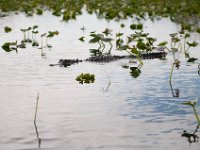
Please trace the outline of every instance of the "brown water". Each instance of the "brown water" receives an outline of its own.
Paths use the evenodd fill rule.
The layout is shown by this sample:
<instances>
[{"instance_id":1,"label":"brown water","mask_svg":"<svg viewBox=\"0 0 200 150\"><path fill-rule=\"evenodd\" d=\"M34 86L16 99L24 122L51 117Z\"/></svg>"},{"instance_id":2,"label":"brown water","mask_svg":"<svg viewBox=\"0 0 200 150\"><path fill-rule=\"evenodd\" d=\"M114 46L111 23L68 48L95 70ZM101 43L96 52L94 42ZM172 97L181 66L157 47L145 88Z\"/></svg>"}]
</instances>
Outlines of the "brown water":
<instances>
[{"instance_id":1,"label":"brown water","mask_svg":"<svg viewBox=\"0 0 200 150\"><path fill-rule=\"evenodd\" d=\"M61 150L65 149L74 150L117 150L142 149L161 150L169 149L178 150L199 150L199 142L190 144L186 138L181 136L184 129L191 133L195 130L197 123L192 108L182 105L181 102L199 97L200 77L197 72L197 64L187 65L184 59L181 57L182 63L180 69L174 71L172 86L173 90L172 92L168 81L172 60L171 54L168 55L166 60L145 60L140 77L136 78L131 77L128 69L123 69L122 65L128 63L128 60L121 60L105 64L84 62L72 66L68 68L60 67L50 67L49 64L53 63L57 63L60 58L76 58L83 59L89 57L89 49L99 47L95 45L88 44L89 36L89 32L95 30L99 32L103 30L107 27L113 29L115 33L120 31L126 33L127 35L131 32L128 25L133 21L129 20L119 22L99 20L93 15L91 16L84 14L75 21L63 22L58 18L51 16L47 11L43 16L25 17L23 14L13 15L0 19L0 44L18 39L22 39L22 34L19 30L28 26L39 25L39 31L42 33L51 30L56 30L60 31L60 35L54 38L49 41L53 46L52 50L44 49L45 56L41 56L41 50L28 46L28 48L19 50L18 55L14 52L8 53L1 49L0 54L0 150L13 150L52 149ZM168 34L178 32L179 26L171 22L167 19L162 19L154 22L148 20L144 22L145 31L156 37L159 41L168 40ZM82 72L88 72L96 75L95 84L81 85L74 79ZM36 126L33 124L37 92L40 93L39 103ZM3 32L4 26L9 26L13 28L13 32L6 34ZM200 53L197 48L190 52L194 56L199 58ZM86 36L86 42L82 43L77 39L82 36ZM171 93L179 90L179 98L173 97ZM121 30L120 26L121 22L126 23L126 28ZM199 35L193 34L192 39L199 39ZM87 27L84 32L79 29L83 26ZM199 113L199 105L196 108ZM111 83L109 86L109 79Z\"/></svg>"}]
</instances>

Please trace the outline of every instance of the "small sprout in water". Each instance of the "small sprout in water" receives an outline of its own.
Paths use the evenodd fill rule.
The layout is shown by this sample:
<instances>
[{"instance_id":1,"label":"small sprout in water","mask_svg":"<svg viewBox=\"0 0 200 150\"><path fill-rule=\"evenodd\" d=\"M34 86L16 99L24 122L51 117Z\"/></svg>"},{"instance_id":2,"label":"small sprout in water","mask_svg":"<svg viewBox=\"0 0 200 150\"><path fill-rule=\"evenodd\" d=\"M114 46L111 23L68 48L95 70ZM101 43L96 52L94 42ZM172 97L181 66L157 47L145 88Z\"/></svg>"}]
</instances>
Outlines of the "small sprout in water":
<instances>
[{"instance_id":1,"label":"small sprout in water","mask_svg":"<svg viewBox=\"0 0 200 150\"><path fill-rule=\"evenodd\" d=\"M48 43L48 39L54 37L54 36L59 34L59 32L57 31L48 31L48 35L46 37L46 46L49 48L53 47L49 44Z\"/></svg>"},{"instance_id":2,"label":"small sprout in water","mask_svg":"<svg viewBox=\"0 0 200 150\"><path fill-rule=\"evenodd\" d=\"M5 26L4 31L7 33L11 32L12 30L13 29L7 26Z\"/></svg>"},{"instance_id":3,"label":"small sprout in water","mask_svg":"<svg viewBox=\"0 0 200 150\"><path fill-rule=\"evenodd\" d=\"M80 37L79 40L83 42L85 41L84 38L86 37Z\"/></svg>"},{"instance_id":4,"label":"small sprout in water","mask_svg":"<svg viewBox=\"0 0 200 150\"><path fill-rule=\"evenodd\" d=\"M104 33L106 36L111 35L113 34L111 34L112 30L108 28L107 28L101 33Z\"/></svg>"},{"instance_id":5,"label":"small sprout in water","mask_svg":"<svg viewBox=\"0 0 200 150\"><path fill-rule=\"evenodd\" d=\"M84 73L86 74L82 73L80 75L76 77L76 81L79 81L80 84L87 83L87 84L92 83L94 83L95 79L95 75L94 74Z\"/></svg>"}]
</instances>

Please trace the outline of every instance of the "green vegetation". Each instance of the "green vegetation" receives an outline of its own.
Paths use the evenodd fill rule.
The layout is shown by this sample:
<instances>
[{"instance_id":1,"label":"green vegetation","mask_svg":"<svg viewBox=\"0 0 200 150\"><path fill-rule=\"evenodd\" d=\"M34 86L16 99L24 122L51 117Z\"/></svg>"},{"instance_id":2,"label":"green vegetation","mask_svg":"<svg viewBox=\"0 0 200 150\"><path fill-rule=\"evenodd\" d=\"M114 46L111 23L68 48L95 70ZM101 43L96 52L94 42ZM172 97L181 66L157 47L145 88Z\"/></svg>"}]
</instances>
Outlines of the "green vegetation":
<instances>
[{"instance_id":1,"label":"green vegetation","mask_svg":"<svg viewBox=\"0 0 200 150\"><path fill-rule=\"evenodd\" d=\"M23 28L25 29L20 29L20 30L23 34L23 41L22 39L20 44L19 45L17 41L21 41L20 40L16 40L16 42L6 42L2 45L2 49L7 52L10 52L14 50L17 52L18 52L17 48L26 48L26 44L30 44L34 47L38 47L39 45L38 41L37 40L36 35L40 32L35 30L39 27L36 25L32 26L34 27ZM48 39L54 37L54 36L59 34L59 32L57 31L48 31L48 35L47 33L44 33L40 35L41 37L40 49L43 49L44 45L43 47L43 37L46 37L46 44L45 49L46 47L49 48L53 47L49 44L48 43ZM31 40L30 33L32 29L32 38ZM10 30L12 29L8 27L4 30ZM43 51L41 55L44 55Z\"/></svg>"},{"instance_id":2,"label":"green vegetation","mask_svg":"<svg viewBox=\"0 0 200 150\"><path fill-rule=\"evenodd\" d=\"M76 77L76 81L79 81L80 84L87 83L87 84L92 83L94 83L95 79L95 75L93 74L85 73L81 73L80 75Z\"/></svg>"},{"instance_id":3,"label":"green vegetation","mask_svg":"<svg viewBox=\"0 0 200 150\"><path fill-rule=\"evenodd\" d=\"M62 16L63 20L76 19L77 15L82 15L82 9L85 5L86 11L90 14L94 13L98 15L107 19L114 19L118 20L121 19L125 19L129 17L135 17L138 19L142 19L149 18L153 19L157 16L164 17L170 17L172 21L187 24L187 19L191 18L195 20L199 20L200 16L200 1L198 0L139 0L112 0L108 1L92 0L53 0L55 1L49 0L29 0L29 3L25 0L2 0L0 4L0 10L3 12L7 12L11 11L18 12L23 12L30 16L34 14L43 15L43 10L47 8L51 11L53 15L58 16Z\"/></svg>"},{"instance_id":4,"label":"green vegetation","mask_svg":"<svg viewBox=\"0 0 200 150\"><path fill-rule=\"evenodd\" d=\"M198 122L198 124L200 124L200 120L197 112L195 106L198 102L198 100L189 100L191 101L184 102L181 104L187 105L192 107L193 109L194 114Z\"/></svg>"},{"instance_id":5,"label":"green vegetation","mask_svg":"<svg viewBox=\"0 0 200 150\"><path fill-rule=\"evenodd\" d=\"M12 28L11 28L7 26L5 26L4 29L5 32L8 33L12 31Z\"/></svg>"}]
</instances>

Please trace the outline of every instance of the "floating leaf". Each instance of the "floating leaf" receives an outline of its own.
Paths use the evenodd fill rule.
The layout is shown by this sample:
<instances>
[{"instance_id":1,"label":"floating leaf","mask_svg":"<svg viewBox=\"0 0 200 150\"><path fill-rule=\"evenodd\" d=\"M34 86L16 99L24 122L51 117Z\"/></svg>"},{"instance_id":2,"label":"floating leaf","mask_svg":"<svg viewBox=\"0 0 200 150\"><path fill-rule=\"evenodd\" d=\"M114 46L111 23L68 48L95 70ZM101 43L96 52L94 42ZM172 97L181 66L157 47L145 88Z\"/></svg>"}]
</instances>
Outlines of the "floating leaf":
<instances>
[{"instance_id":1,"label":"floating leaf","mask_svg":"<svg viewBox=\"0 0 200 150\"><path fill-rule=\"evenodd\" d=\"M190 37L190 34L186 33L188 34L184 34L186 35L183 37L188 38Z\"/></svg>"},{"instance_id":2,"label":"floating leaf","mask_svg":"<svg viewBox=\"0 0 200 150\"><path fill-rule=\"evenodd\" d=\"M187 43L189 47L194 47L198 46L198 42L194 41L192 43L188 42Z\"/></svg>"},{"instance_id":3,"label":"floating leaf","mask_svg":"<svg viewBox=\"0 0 200 150\"><path fill-rule=\"evenodd\" d=\"M87 84L92 83L94 83L95 79L95 75L94 74L84 73L86 74L82 73L80 75L76 77L76 80L79 81L80 84L87 83Z\"/></svg>"},{"instance_id":4,"label":"floating leaf","mask_svg":"<svg viewBox=\"0 0 200 150\"><path fill-rule=\"evenodd\" d=\"M165 46L169 43L166 41L164 41L160 43L159 42L158 46Z\"/></svg>"},{"instance_id":5,"label":"floating leaf","mask_svg":"<svg viewBox=\"0 0 200 150\"><path fill-rule=\"evenodd\" d=\"M137 27L138 30L142 30L143 28L143 24L138 24Z\"/></svg>"},{"instance_id":6,"label":"floating leaf","mask_svg":"<svg viewBox=\"0 0 200 150\"><path fill-rule=\"evenodd\" d=\"M141 75L141 70L136 67L130 67L131 72L130 73L133 78L135 78L139 77L140 73Z\"/></svg>"},{"instance_id":7,"label":"floating leaf","mask_svg":"<svg viewBox=\"0 0 200 150\"><path fill-rule=\"evenodd\" d=\"M135 30L137 29L137 25L135 24L131 24L130 27L130 29Z\"/></svg>"},{"instance_id":8,"label":"floating leaf","mask_svg":"<svg viewBox=\"0 0 200 150\"><path fill-rule=\"evenodd\" d=\"M122 27L120 28L124 28L125 26L126 25L122 23L120 26Z\"/></svg>"},{"instance_id":9,"label":"floating leaf","mask_svg":"<svg viewBox=\"0 0 200 150\"><path fill-rule=\"evenodd\" d=\"M134 47L134 48L131 49L131 52L136 55L139 55L139 53L138 49Z\"/></svg>"},{"instance_id":10,"label":"floating leaf","mask_svg":"<svg viewBox=\"0 0 200 150\"><path fill-rule=\"evenodd\" d=\"M8 33L12 31L12 28L11 28L7 26L5 26L4 29L5 32Z\"/></svg>"},{"instance_id":11,"label":"floating leaf","mask_svg":"<svg viewBox=\"0 0 200 150\"><path fill-rule=\"evenodd\" d=\"M121 32L117 33L116 32L116 37L120 37L124 34L123 33L119 33Z\"/></svg>"},{"instance_id":12,"label":"floating leaf","mask_svg":"<svg viewBox=\"0 0 200 150\"><path fill-rule=\"evenodd\" d=\"M10 46L14 46L18 43L16 42L7 42L2 45L2 49L6 51L6 52L10 52L17 47L12 47Z\"/></svg>"},{"instance_id":13,"label":"floating leaf","mask_svg":"<svg viewBox=\"0 0 200 150\"><path fill-rule=\"evenodd\" d=\"M79 40L83 42L84 42L84 38L86 37L80 37Z\"/></svg>"},{"instance_id":14,"label":"floating leaf","mask_svg":"<svg viewBox=\"0 0 200 150\"><path fill-rule=\"evenodd\" d=\"M146 44L142 41L141 40L137 42L137 48L143 50L145 50L147 48Z\"/></svg>"},{"instance_id":15,"label":"floating leaf","mask_svg":"<svg viewBox=\"0 0 200 150\"><path fill-rule=\"evenodd\" d=\"M119 47L115 50L126 50L130 47L127 45L123 45Z\"/></svg>"},{"instance_id":16,"label":"floating leaf","mask_svg":"<svg viewBox=\"0 0 200 150\"><path fill-rule=\"evenodd\" d=\"M33 31L34 30L39 27L36 25L34 25L33 27Z\"/></svg>"}]
</instances>

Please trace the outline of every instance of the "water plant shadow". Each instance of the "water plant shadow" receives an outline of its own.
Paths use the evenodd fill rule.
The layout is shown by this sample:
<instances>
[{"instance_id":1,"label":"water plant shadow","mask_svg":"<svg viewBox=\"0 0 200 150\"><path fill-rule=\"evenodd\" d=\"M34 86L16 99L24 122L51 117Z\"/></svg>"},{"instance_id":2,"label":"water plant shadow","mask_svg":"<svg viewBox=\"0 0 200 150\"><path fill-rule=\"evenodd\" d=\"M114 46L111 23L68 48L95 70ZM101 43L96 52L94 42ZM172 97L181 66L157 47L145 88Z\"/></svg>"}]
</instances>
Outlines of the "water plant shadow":
<instances>
[{"instance_id":1,"label":"water plant shadow","mask_svg":"<svg viewBox=\"0 0 200 150\"><path fill-rule=\"evenodd\" d=\"M173 97L179 98L180 94L180 90L176 88L177 89L174 89L171 81L169 83L171 91Z\"/></svg>"},{"instance_id":2,"label":"water plant shadow","mask_svg":"<svg viewBox=\"0 0 200 150\"><path fill-rule=\"evenodd\" d=\"M42 147L41 146L42 139L40 138L37 126L36 122L34 122L34 125L37 138L38 144L38 148Z\"/></svg>"},{"instance_id":3,"label":"water plant shadow","mask_svg":"<svg viewBox=\"0 0 200 150\"><path fill-rule=\"evenodd\" d=\"M38 144L38 148L42 147L41 146L42 139L39 137L39 132L38 131L36 122L38 109L39 99L39 92L36 99L35 115L34 118L34 125L37 138Z\"/></svg>"},{"instance_id":4,"label":"water plant shadow","mask_svg":"<svg viewBox=\"0 0 200 150\"><path fill-rule=\"evenodd\" d=\"M195 132L190 133L185 130L184 130L182 135L180 136L187 138L187 140L191 146L192 143L195 143L199 141L199 136L197 134L200 124L198 124L195 130L193 131Z\"/></svg>"}]
</instances>

